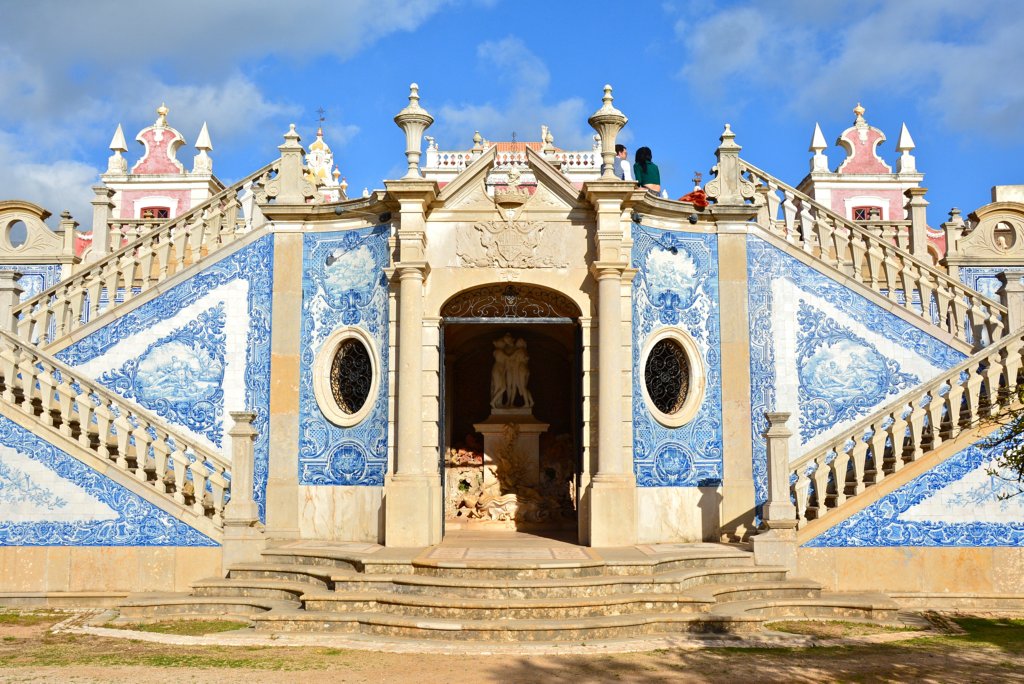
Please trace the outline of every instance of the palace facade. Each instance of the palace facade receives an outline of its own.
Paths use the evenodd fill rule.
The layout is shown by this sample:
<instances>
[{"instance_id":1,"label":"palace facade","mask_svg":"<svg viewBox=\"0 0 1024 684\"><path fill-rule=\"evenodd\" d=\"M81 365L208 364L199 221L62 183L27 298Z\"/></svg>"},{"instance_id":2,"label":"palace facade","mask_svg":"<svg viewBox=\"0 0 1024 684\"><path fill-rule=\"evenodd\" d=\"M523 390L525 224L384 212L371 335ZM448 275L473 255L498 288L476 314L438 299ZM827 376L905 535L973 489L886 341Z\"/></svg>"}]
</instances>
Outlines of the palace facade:
<instances>
[{"instance_id":1,"label":"palace facade","mask_svg":"<svg viewBox=\"0 0 1024 684\"><path fill-rule=\"evenodd\" d=\"M813 130L809 174L792 185L770 174L770 160L748 161L726 125L709 181L681 200L665 199L607 173L625 116L613 105L610 87L590 122L598 134L591 150L560 150L545 126L538 142L489 142L477 133L468 149L443 150L425 133L433 120L413 90L395 121L406 134L407 175L353 199L320 132L306 151L293 125L277 159L229 187L214 176L211 137L203 126L191 170L176 159L185 137L170 125L166 106L137 137L144 153L130 168L120 125L95 194L89 231L65 213L53 231L46 209L18 199L0 202L0 563L4 597L117 602L130 592L187 591L199 579L223 574L284 543L343 543L367 549L429 548L460 530L482 535L515 530L594 549L731 542L752 550L755 564L781 567L835 591L874 591L912 602L939 593L966 601L1018 592L1024 573L1024 503L1009 472L998 473L991 418L1013 405L1024 355L1024 186L995 187L991 203L936 224L906 125L897 138L894 164L882 158L885 136L858 105L852 125L837 136L846 158L830 163L822 130Z\"/></svg>"}]
</instances>

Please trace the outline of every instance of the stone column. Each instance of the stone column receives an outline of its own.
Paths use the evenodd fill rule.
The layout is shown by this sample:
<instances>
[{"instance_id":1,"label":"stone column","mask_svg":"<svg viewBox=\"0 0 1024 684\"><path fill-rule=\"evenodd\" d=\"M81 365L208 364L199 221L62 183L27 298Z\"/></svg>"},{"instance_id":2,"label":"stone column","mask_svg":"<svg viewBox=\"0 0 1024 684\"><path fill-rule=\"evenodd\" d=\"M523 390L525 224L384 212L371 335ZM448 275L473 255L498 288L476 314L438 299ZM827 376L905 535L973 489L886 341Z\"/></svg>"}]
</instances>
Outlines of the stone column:
<instances>
[{"instance_id":1,"label":"stone column","mask_svg":"<svg viewBox=\"0 0 1024 684\"><path fill-rule=\"evenodd\" d=\"M756 208L750 205L719 206L715 207L718 240L719 294L721 311L729 314L721 316L721 357L723 361L721 370L723 427L723 454L721 495L718 526L720 536L732 540L741 540L753 531L755 493L753 483L752 442L752 414L750 392L750 331L748 317L747 223Z\"/></svg>"},{"instance_id":2,"label":"stone column","mask_svg":"<svg viewBox=\"0 0 1024 684\"><path fill-rule=\"evenodd\" d=\"M1020 282L1024 272L1007 270L997 275L1002 284L999 290L1001 303L1007 308L1007 319L1006 324L1007 332L1014 332L1024 326L1024 283Z\"/></svg>"},{"instance_id":3,"label":"stone column","mask_svg":"<svg viewBox=\"0 0 1024 684\"><path fill-rule=\"evenodd\" d=\"M435 448L425 453L423 436L425 423L436 424L437 417L424 409L423 319L424 289L429 267L424 259L426 246L425 217L430 204L438 194L436 182L417 179L386 182L388 192L400 203L400 226L397 233L400 261L394 265L394 276L398 281L398 367L396 448L393 469L385 484L385 542L386 546L419 547L432 545L440 542L442 496L439 472L439 454Z\"/></svg>"},{"instance_id":4,"label":"stone column","mask_svg":"<svg viewBox=\"0 0 1024 684\"><path fill-rule=\"evenodd\" d=\"M908 199L907 212L911 221L910 234L910 250L914 256L927 263L931 263L927 248L927 209L928 203L924 198L927 192L927 188L916 187L906 190L904 194Z\"/></svg>"},{"instance_id":5,"label":"stone column","mask_svg":"<svg viewBox=\"0 0 1024 684\"><path fill-rule=\"evenodd\" d=\"M11 271L0 271L0 329L16 335L17 321L12 311L20 302L20 298L24 291L17 281L22 277L22 273Z\"/></svg>"},{"instance_id":6,"label":"stone column","mask_svg":"<svg viewBox=\"0 0 1024 684\"><path fill-rule=\"evenodd\" d=\"M114 206L112 199L114 191L103 185L93 186L95 196L91 202L93 206L92 243L90 261L96 261L108 255L110 251L110 238L109 223Z\"/></svg>"},{"instance_id":7,"label":"stone column","mask_svg":"<svg viewBox=\"0 0 1024 684\"><path fill-rule=\"evenodd\" d=\"M633 182L603 179L586 185L587 196L597 213L596 247L597 259L591 266L591 272L597 283L597 458L589 489L590 530L589 541L595 548L636 544L638 531L636 483L632 462L631 435L625 433L624 428L629 422L629 370L631 362L628 345L631 340L630 317L624 314L623 289L635 273L629 266L630 243L624 230L629 221L623 214L625 201L637 191Z\"/></svg>"},{"instance_id":8,"label":"stone column","mask_svg":"<svg viewBox=\"0 0 1024 684\"><path fill-rule=\"evenodd\" d=\"M768 465L768 499L762 508L765 530L752 538L755 564L783 566L793 572L797 570L796 509L790 499L788 441L793 433L785 426L791 414L786 412L767 412L766 416L770 425L766 432Z\"/></svg>"},{"instance_id":9,"label":"stone column","mask_svg":"<svg viewBox=\"0 0 1024 684\"><path fill-rule=\"evenodd\" d=\"M224 510L224 537L222 547L222 571L226 574L232 565L243 562L252 562L260 560L264 544L263 528L259 521L258 506L254 499L254 444L258 433L251 425L257 414L250 412L229 412L234 424L230 430L232 462L231 497Z\"/></svg>"}]
</instances>

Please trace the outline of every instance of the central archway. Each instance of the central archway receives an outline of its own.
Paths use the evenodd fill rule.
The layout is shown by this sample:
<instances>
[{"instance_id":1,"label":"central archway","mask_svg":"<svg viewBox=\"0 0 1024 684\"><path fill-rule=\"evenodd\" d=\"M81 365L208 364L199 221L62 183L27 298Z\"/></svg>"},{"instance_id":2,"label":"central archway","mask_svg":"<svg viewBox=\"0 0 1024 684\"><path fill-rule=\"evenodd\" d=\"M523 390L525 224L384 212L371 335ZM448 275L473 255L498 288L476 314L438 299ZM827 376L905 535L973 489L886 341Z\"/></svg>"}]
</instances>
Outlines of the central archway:
<instances>
[{"instance_id":1,"label":"central archway","mask_svg":"<svg viewBox=\"0 0 1024 684\"><path fill-rule=\"evenodd\" d=\"M517 530L574 541L577 537L582 430L580 307L563 293L540 286L504 283L479 286L454 295L441 307L441 432L445 530ZM494 396L495 369L506 349L521 348L528 358L527 398L517 392Z\"/></svg>"}]
</instances>

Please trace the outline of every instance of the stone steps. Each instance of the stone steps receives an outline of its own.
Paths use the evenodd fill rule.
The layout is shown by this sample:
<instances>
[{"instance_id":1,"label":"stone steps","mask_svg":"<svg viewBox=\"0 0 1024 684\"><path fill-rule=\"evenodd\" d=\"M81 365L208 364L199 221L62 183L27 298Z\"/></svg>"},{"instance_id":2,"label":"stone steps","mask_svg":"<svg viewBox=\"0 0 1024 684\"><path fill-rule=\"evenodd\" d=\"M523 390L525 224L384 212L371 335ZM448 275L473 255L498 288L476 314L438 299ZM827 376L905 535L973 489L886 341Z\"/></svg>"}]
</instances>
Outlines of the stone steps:
<instances>
[{"instance_id":1,"label":"stone steps","mask_svg":"<svg viewBox=\"0 0 1024 684\"><path fill-rule=\"evenodd\" d=\"M504 619L492 620L424 618L368 612L358 613L344 613L297 610L281 610L253 617L257 630L281 632L333 632L407 638L485 642L564 642L631 638L660 633L749 633L760 629L765 619L757 616L720 616L703 613L656 613L557 619Z\"/></svg>"},{"instance_id":2,"label":"stone steps","mask_svg":"<svg viewBox=\"0 0 1024 684\"><path fill-rule=\"evenodd\" d=\"M743 566L736 568L724 567L684 570L647 576L629 575L610 575L558 578L528 579L511 582L505 579L427 576L411 575L362 575L358 573L336 574L331 577L335 591L344 592L374 591L401 594L424 594L438 596L498 599L556 598L585 596L604 597L642 593L649 594L661 594L681 591L706 584L785 580L786 572L783 568Z\"/></svg>"},{"instance_id":3,"label":"stone steps","mask_svg":"<svg viewBox=\"0 0 1024 684\"><path fill-rule=\"evenodd\" d=\"M838 618L896 621L897 605L880 595L822 595L820 584L804 579L788 579L786 568L753 565L752 554L734 547L705 544L654 549L639 547L555 553L556 545L546 558L539 548L472 547L412 550L327 546L284 546L266 550L261 561L231 566L227 578L211 578L195 583L193 595L134 595L124 602L120 622L187 617L231 617L248 620L260 631L341 633L369 638L499 642L571 642L638 638L655 634L744 634L761 630L765 622L783 617ZM550 558L558 555L578 557L572 560Z\"/></svg>"},{"instance_id":4,"label":"stone steps","mask_svg":"<svg viewBox=\"0 0 1024 684\"><path fill-rule=\"evenodd\" d=\"M299 609L300 605L297 600L284 600L245 596L203 596L176 594L163 595L159 594L149 595L130 595L119 606L119 622L152 621L157 620L215 616L227 619L234 618L248 619L256 615L274 611Z\"/></svg>"}]
</instances>

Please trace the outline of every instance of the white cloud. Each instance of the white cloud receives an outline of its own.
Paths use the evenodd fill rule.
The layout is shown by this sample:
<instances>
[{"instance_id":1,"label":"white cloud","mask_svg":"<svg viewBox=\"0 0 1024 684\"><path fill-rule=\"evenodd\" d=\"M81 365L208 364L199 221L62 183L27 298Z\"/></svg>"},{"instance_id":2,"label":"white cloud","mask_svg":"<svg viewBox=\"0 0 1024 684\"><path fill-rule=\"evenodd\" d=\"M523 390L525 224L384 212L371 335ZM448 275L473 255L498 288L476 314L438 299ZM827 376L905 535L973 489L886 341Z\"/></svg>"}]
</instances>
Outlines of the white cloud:
<instances>
[{"instance_id":1,"label":"white cloud","mask_svg":"<svg viewBox=\"0 0 1024 684\"><path fill-rule=\"evenodd\" d=\"M154 121L154 108L165 101L171 109L169 120L192 144L204 120L208 123L215 148L237 136L266 141L266 160L274 156L284 129L282 120L299 118L302 110L293 102L268 97L254 78L239 71L239 63L271 57L300 63L327 54L344 60L387 35L416 29L450 0L357 0L317 5L314 18L297 12L294 5L273 0L248 0L244 3L180 0L174 3L125 3L113 0L82 2L41 0L4 4L4 40L0 48L0 163L5 177L3 195L30 199L55 212L70 207L78 220L88 219L90 190L99 171L81 160L97 160L120 121L130 142L137 129ZM357 127L334 118L329 129L331 144L338 148L359 131ZM180 158L188 168L192 150L182 149Z\"/></svg>"},{"instance_id":2,"label":"white cloud","mask_svg":"<svg viewBox=\"0 0 1024 684\"><path fill-rule=\"evenodd\" d=\"M896 95L918 97L926 111L953 130L980 132L994 136L1024 134L1024 81L1016 76L1024 67L1024 18L1018 3L1005 0L975 0L969 3L951 0L902 0L898 2L863 2L854 9L844 4L791 0L787 2L747 3L712 13L697 24L681 18L676 30L687 55L680 74L707 95L743 108L752 97L801 111L820 109L838 101L844 103Z\"/></svg>"},{"instance_id":3,"label":"white cloud","mask_svg":"<svg viewBox=\"0 0 1024 684\"><path fill-rule=\"evenodd\" d=\"M585 126L590 112L581 98L573 97L554 102L545 101L550 82L550 73L544 62L517 37L510 36L500 40L481 43L477 49L479 68L486 77L507 85L508 99L501 103L448 103L441 107L433 132L443 148L463 148L471 146L472 131L479 130L484 137L494 140L509 140L514 130L519 140L539 141L541 125L549 125L556 146L566 149L590 149L593 131ZM595 93L593 109L599 107L599 93Z\"/></svg>"}]
</instances>

